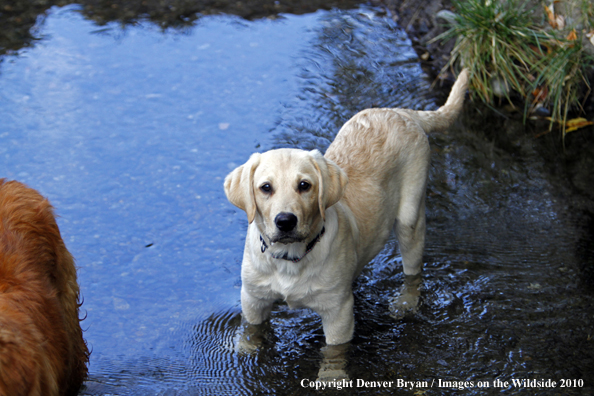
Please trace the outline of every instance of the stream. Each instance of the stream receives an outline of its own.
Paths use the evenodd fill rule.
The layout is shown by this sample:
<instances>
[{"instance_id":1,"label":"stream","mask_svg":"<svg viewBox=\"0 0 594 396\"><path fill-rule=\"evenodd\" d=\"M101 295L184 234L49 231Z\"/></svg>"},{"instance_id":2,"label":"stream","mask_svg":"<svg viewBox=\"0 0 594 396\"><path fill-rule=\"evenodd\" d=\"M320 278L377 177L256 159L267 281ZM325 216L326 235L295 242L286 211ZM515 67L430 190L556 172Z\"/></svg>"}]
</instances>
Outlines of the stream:
<instances>
[{"instance_id":1,"label":"stream","mask_svg":"<svg viewBox=\"0 0 594 396\"><path fill-rule=\"evenodd\" d=\"M350 394L350 389L317 391L308 384L317 378L325 342L319 317L309 310L289 310L285 304L275 304L261 347L254 354L238 354L234 345L241 327L240 271L247 221L245 213L226 201L222 179L253 152L282 147L326 150L341 125L359 110L370 107L402 107L433 111L443 102L424 73L404 31L379 9L365 6L249 20L232 15L205 15L181 29L164 29L142 18L131 24L112 22L100 25L85 17L78 5L49 8L35 25L35 42L0 57L0 177L19 180L40 191L55 206L64 241L77 262L81 290L84 337L92 351L88 378L79 395L277 395ZM529 135L523 134L521 121L495 122L468 102L461 118L451 130L431 135L432 161L427 197L427 236L419 310L402 318L391 317L389 305L404 283L401 260L393 237L355 283L355 337L346 350L346 369L357 394L463 395L512 394L590 395L594 390L594 242L594 223L591 213L577 210L559 175L552 175ZM485 139L484 129L504 130L502 139ZM390 388L365 385L392 381Z\"/></svg>"}]
</instances>

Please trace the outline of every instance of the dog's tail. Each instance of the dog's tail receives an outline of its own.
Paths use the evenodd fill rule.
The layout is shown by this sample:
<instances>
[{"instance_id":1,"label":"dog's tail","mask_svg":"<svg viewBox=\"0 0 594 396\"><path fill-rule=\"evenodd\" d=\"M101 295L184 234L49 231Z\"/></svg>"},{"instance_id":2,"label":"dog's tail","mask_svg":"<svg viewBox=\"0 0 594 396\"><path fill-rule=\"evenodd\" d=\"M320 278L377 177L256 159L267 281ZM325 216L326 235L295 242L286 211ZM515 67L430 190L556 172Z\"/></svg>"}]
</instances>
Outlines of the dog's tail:
<instances>
[{"instance_id":1,"label":"dog's tail","mask_svg":"<svg viewBox=\"0 0 594 396\"><path fill-rule=\"evenodd\" d=\"M445 104L436 111L410 111L410 113L420 125L426 133L446 129L454 123L462 109L465 95L468 85L469 80L468 69L464 68L459 75L451 91Z\"/></svg>"}]
</instances>

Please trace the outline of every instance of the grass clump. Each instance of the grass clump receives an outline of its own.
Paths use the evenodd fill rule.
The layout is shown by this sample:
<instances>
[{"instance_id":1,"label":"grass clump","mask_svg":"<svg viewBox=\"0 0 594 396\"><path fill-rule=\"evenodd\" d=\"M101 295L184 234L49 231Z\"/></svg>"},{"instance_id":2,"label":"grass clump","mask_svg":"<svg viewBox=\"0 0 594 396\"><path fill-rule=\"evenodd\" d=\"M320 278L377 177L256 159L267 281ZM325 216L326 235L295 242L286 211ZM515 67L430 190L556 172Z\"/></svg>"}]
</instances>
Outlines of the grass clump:
<instances>
[{"instance_id":1,"label":"grass clump","mask_svg":"<svg viewBox=\"0 0 594 396\"><path fill-rule=\"evenodd\" d=\"M550 108L551 127L556 121L565 127L569 110L581 107L581 100L589 94L588 70L594 66L594 58L584 49L584 43L591 44L584 38L594 30L594 7L591 0L569 0L576 6L578 18L556 15L543 3L533 3L517 0L453 0L455 14L449 18L449 29L435 40L457 40L446 68L458 63L470 70L472 91L482 100L491 105L497 97L505 97L512 103L510 96L513 91L519 94L525 102L525 116L537 107Z\"/></svg>"}]
</instances>

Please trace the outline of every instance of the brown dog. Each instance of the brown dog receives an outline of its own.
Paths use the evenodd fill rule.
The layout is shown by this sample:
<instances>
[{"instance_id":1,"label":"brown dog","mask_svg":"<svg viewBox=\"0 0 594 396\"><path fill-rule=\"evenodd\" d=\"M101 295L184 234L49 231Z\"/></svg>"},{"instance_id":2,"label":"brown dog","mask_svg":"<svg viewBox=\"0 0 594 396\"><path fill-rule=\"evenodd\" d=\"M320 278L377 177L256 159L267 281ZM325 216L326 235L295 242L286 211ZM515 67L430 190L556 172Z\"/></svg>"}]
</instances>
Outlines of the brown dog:
<instances>
[{"instance_id":1,"label":"brown dog","mask_svg":"<svg viewBox=\"0 0 594 396\"><path fill-rule=\"evenodd\" d=\"M76 395L87 373L88 351L79 322L79 289L74 261L62 239L50 203L37 192L16 181L7 182L0 178L0 396L43 396Z\"/></svg>"}]
</instances>

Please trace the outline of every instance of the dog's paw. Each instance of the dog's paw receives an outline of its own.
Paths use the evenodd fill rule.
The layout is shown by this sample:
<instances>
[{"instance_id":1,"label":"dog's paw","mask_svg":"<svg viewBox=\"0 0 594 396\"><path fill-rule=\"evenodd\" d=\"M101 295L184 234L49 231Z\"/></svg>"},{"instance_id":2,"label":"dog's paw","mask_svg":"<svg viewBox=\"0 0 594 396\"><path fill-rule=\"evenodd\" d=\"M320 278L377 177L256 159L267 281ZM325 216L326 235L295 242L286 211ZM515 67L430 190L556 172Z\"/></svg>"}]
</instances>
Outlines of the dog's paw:
<instances>
[{"instance_id":1,"label":"dog's paw","mask_svg":"<svg viewBox=\"0 0 594 396\"><path fill-rule=\"evenodd\" d=\"M245 323L238 327L233 341L234 349L235 353L242 355L251 355L256 354L259 348L261 347L263 338L260 329L255 325Z\"/></svg>"},{"instance_id":2,"label":"dog's paw","mask_svg":"<svg viewBox=\"0 0 594 396\"><path fill-rule=\"evenodd\" d=\"M416 275L414 276L405 276L405 280L398 295L394 297L390 303L390 315L396 319L401 319L408 314L415 314L418 310L420 306L421 282L421 276Z\"/></svg>"},{"instance_id":3,"label":"dog's paw","mask_svg":"<svg viewBox=\"0 0 594 396\"><path fill-rule=\"evenodd\" d=\"M349 344L343 344L339 345L329 345L321 349L323 357L318 374L318 381L327 382L345 380L349 380L349 377L345 370L347 363L346 354Z\"/></svg>"},{"instance_id":4,"label":"dog's paw","mask_svg":"<svg viewBox=\"0 0 594 396\"><path fill-rule=\"evenodd\" d=\"M349 377L344 369L338 369L320 368L318 375L317 381L324 382L333 382L345 380L348 381Z\"/></svg>"},{"instance_id":5,"label":"dog's paw","mask_svg":"<svg viewBox=\"0 0 594 396\"><path fill-rule=\"evenodd\" d=\"M401 319L408 314L415 314L418 310L420 304L419 301L420 300L419 296L410 295L410 294L403 293L393 299L390 304L390 316L396 319Z\"/></svg>"}]
</instances>

